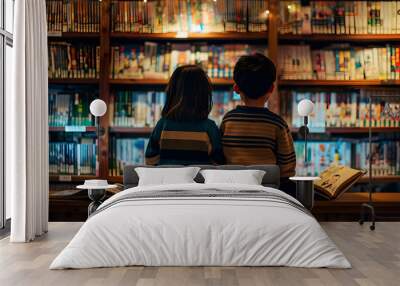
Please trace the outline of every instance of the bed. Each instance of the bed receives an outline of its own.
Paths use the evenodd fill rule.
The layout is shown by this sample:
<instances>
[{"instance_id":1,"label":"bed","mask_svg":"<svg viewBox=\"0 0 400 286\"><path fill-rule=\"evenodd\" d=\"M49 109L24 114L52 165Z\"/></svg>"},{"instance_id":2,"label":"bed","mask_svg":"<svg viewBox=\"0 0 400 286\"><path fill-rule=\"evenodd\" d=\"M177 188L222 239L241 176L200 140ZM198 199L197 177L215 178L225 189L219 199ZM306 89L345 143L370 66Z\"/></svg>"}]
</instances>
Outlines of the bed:
<instances>
[{"instance_id":1,"label":"bed","mask_svg":"<svg viewBox=\"0 0 400 286\"><path fill-rule=\"evenodd\" d=\"M138 186L138 176L133 165L124 168L124 184L126 189L106 200L84 224L72 240L50 265L50 269L108 267L140 265L149 266L272 266L350 268L350 263L314 218L298 201L278 190L279 186L279 167L270 165L261 166L199 166L203 169L258 169L267 172L262 179L262 185L228 184L204 184L200 173L194 180L198 183L146 186Z\"/></svg>"}]
</instances>

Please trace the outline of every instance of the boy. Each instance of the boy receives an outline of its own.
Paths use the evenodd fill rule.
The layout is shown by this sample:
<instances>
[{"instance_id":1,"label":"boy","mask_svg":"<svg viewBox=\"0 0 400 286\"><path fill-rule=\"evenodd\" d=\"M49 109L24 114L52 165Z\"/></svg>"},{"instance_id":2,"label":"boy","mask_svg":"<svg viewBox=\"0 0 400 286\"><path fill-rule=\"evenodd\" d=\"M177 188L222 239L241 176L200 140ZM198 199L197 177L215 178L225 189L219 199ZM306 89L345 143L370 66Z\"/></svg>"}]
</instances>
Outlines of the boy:
<instances>
[{"instance_id":1,"label":"boy","mask_svg":"<svg viewBox=\"0 0 400 286\"><path fill-rule=\"evenodd\" d=\"M287 124L280 116L270 111L265 105L274 89L274 83L276 79L276 70L275 66L271 60L261 54L256 54L241 57L236 64L234 70L234 91L239 94L244 104L228 112L224 117L221 126L222 141L223 149L227 164L241 164L246 165L269 164L275 164L280 167L281 185L281 189L291 194L295 194L295 186L290 182L288 178L295 175L296 158L294 148L293 140Z\"/></svg>"}]
</instances>

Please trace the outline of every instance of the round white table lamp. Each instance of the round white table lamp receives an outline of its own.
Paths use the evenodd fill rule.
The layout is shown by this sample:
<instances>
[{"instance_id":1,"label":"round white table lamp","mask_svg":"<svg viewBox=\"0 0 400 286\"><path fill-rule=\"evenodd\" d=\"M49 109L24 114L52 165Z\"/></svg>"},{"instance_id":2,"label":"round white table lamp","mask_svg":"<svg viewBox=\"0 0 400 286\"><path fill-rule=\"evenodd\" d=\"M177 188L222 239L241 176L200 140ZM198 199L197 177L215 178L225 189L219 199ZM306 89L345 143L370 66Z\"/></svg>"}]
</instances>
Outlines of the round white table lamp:
<instances>
[{"instance_id":1,"label":"round white table lamp","mask_svg":"<svg viewBox=\"0 0 400 286\"><path fill-rule=\"evenodd\" d=\"M105 102L103 100L99 99L96 99L92 101L90 105L90 111L93 116L97 117L101 117L105 114L107 110L107 106Z\"/></svg>"},{"instance_id":2,"label":"round white table lamp","mask_svg":"<svg viewBox=\"0 0 400 286\"><path fill-rule=\"evenodd\" d=\"M311 100L307 99L302 99L298 104L298 111L299 115L304 117L308 116L313 112L314 108L314 104Z\"/></svg>"}]
</instances>

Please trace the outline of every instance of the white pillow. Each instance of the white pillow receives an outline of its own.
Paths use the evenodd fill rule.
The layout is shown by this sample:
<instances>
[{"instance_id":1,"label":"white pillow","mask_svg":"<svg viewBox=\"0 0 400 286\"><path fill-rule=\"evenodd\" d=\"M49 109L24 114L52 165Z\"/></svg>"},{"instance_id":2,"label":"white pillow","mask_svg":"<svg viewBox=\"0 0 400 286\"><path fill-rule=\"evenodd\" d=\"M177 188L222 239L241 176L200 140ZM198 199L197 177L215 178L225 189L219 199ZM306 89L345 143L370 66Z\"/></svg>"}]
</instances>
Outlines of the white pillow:
<instances>
[{"instance_id":1,"label":"white pillow","mask_svg":"<svg viewBox=\"0 0 400 286\"><path fill-rule=\"evenodd\" d=\"M257 185L261 185L264 176L266 172L261 170L220 170L211 169L207 170L203 170L200 172L204 178L206 184L213 183L229 183L240 184Z\"/></svg>"},{"instance_id":2,"label":"white pillow","mask_svg":"<svg viewBox=\"0 0 400 286\"><path fill-rule=\"evenodd\" d=\"M198 173L200 169L199 167L192 167L170 168L153 168L139 167L134 169L138 175L139 179L138 186L161 185L172 184L176 184L195 183L194 179Z\"/></svg>"}]
</instances>

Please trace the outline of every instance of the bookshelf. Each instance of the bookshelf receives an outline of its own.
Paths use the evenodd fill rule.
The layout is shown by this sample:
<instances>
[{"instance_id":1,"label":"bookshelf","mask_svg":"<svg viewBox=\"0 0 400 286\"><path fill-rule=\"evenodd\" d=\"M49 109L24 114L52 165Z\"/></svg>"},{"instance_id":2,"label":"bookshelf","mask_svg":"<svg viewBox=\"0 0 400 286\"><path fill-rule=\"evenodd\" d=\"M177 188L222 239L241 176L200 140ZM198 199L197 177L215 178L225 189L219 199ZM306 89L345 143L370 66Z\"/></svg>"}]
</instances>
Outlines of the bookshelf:
<instances>
[{"instance_id":1,"label":"bookshelf","mask_svg":"<svg viewBox=\"0 0 400 286\"><path fill-rule=\"evenodd\" d=\"M324 42L338 42L338 36L340 36L340 42L363 43L371 44L372 43L378 43L380 42L385 44L389 42L396 42L400 41L400 34L378 34L356 35L358 34L350 35L345 34L341 35L319 34L309 34L305 35L301 34L300 35L288 34L284 34L278 36L279 42L291 42L295 43L304 42L306 43L313 42L319 43Z\"/></svg>"},{"instance_id":2,"label":"bookshelf","mask_svg":"<svg viewBox=\"0 0 400 286\"><path fill-rule=\"evenodd\" d=\"M49 84L53 84L68 85L98 85L99 83L99 79L86 79L77 78L73 79L50 79L48 80Z\"/></svg>"},{"instance_id":3,"label":"bookshelf","mask_svg":"<svg viewBox=\"0 0 400 286\"><path fill-rule=\"evenodd\" d=\"M366 134L369 132L369 128L361 127L351 127L335 128L331 128L329 127L324 130L320 132L310 133L310 135L323 133L334 134ZM400 127L375 127L371 128L372 133L389 133L400 132ZM292 133L296 133L300 130L297 128L293 128L291 129Z\"/></svg>"},{"instance_id":4,"label":"bookshelf","mask_svg":"<svg viewBox=\"0 0 400 286\"><path fill-rule=\"evenodd\" d=\"M72 130L68 130L68 127L58 126L50 126L49 128L49 132L87 132L96 132L96 127L94 126L71 126L71 129L74 129Z\"/></svg>"},{"instance_id":5,"label":"bookshelf","mask_svg":"<svg viewBox=\"0 0 400 286\"><path fill-rule=\"evenodd\" d=\"M82 182L85 180L96 179L96 176L86 175L87 176L77 175L50 175L49 178L50 182L58 182L67 183L71 182L78 183Z\"/></svg>"},{"instance_id":6,"label":"bookshelf","mask_svg":"<svg viewBox=\"0 0 400 286\"><path fill-rule=\"evenodd\" d=\"M267 31L248 32L218 31L196 33L192 32L178 33L174 32L158 33L117 32L112 29L111 11L114 0L88 1L98 6L98 26L98 30L90 32L78 31L51 31L48 35L49 42L66 42L72 45L79 43L98 46L98 53L99 69L97 78L49 78L49 88L71 86L78 89L86 87L96 91L96 96L102 99L109 105L114 92L122 89L135 90L151 90L162 91L167 83L167 79L141 78L112 78L112 56L111 47L122 45L142 45L146 42L152 42L162 45L168 43L200 45L205 42L210 45L239 44L245 44L267 47L268 55L275 63L279 65L279 52L284 45L308 45L319 49L340 42L350 46L384 46L388 43L400 46L400 33L384 34L312 34L281 33L280 16L280 6L284 1L273 0L267 1L269 10ZM332 80L310 79L305 80L281 79L277 80L277 87L269 103L269 107L275 112L280 113L283 105L290 99L283 95L282 91L289 90L305 90L316 91L375 89L397 88L400 84L400 78L392 80L367 79L357 80ZM111 154L111 145L114 138L143 138L148 137L152 130L151 126L131 127L111 126L110 117L108 113L99 120L104 132L100 146L99 168L96 174L80 176L76 175L59 175L51 174L50 179L51 183L79 182L91 178L105 178L112 182L122 182L122 176L111 176L109 170ZM323 132L335 140L343 136L360 138L368 136L368 128L362 127L327 127ZM219 77L211 79L216 90L230 90L233 82L230 78ZM400 131L400 127L374 127L372 131L376 134L386 134L391 135ZM72 132L66 132L65 127L49 127L52 136L67 136L71 134L78 135ZM375 182L386 183L399 182L399 176L380 176L375 178ZM95 130L94 126L87 126L80 136L93 136ZM298 129L292 127L292 133L296 133ZM367 182L362 178L361 183Z\"/></svg>"},{"instance_id":7,"label":"bookshelf","mask_svg":"<svg viewBox=\"0 0 400 286\"><path fill-rule=\"evenodd\" d=\"M138 134L144 134L148 135L152 132L153 128L149 127L110 127L110 133L119 133Z\"/></svg>"},{"instance_id":8,"label":"bookshelf","mask_svg":"<svg viewBox=\"0 0 400 286\"><path fill-rule=\"evenodd\" d=\"M147 41L151 40L158 41L205 41L209 40L216 41L227 41L227 40L244 42L253 41L268 41L268 32L251 32L247 33L239 32L219 32L197 33L178 33L174 32L162 33L142 33L120 32L111 32L110 35L111 39L121 40L122 39L130 40Z\"/></svg>"},{"instance_id":9,"label":"bookshelf","mask_svg":"<svg viewBox=\"0 0 400 286\"><path fill-rule=\"evenodd\" d=\"M49 33L48 36L49 40L53 41L71 39L99 39L100 37L100 33L98 32L57 32L53 33Z\"/></svg>"},{"instance_id":10,"label":"bookshelf","mask_svg":"<svg viewBox=\"0 0 400 286\"><path fill-rule=\"evenodd\" d=\"M154 85L163 86L167 85L168 81L169 80L163 79L110 79L109 81L110 85ZM233 84L233 80L229 79L219 78L213 78L215 79L211 79L212 84L218 86L218 85L223 86L230 86Z\"/></svg>"},{"instance_id":11,"label":"bookshelf","mask_svg":"<svg viewBox=\"0 0 400 286\"><path fill-rule=\"evenodd\" d=\"M316 87L337 87L335 86L344 87L349 87L353 88L362 87L383 87L381 86L395 87L400 85L400 80L316 80L310 79L312 80L279 80L279 86L288 86L299 87L303 86Z\"/></svg>"}]
</instances>

